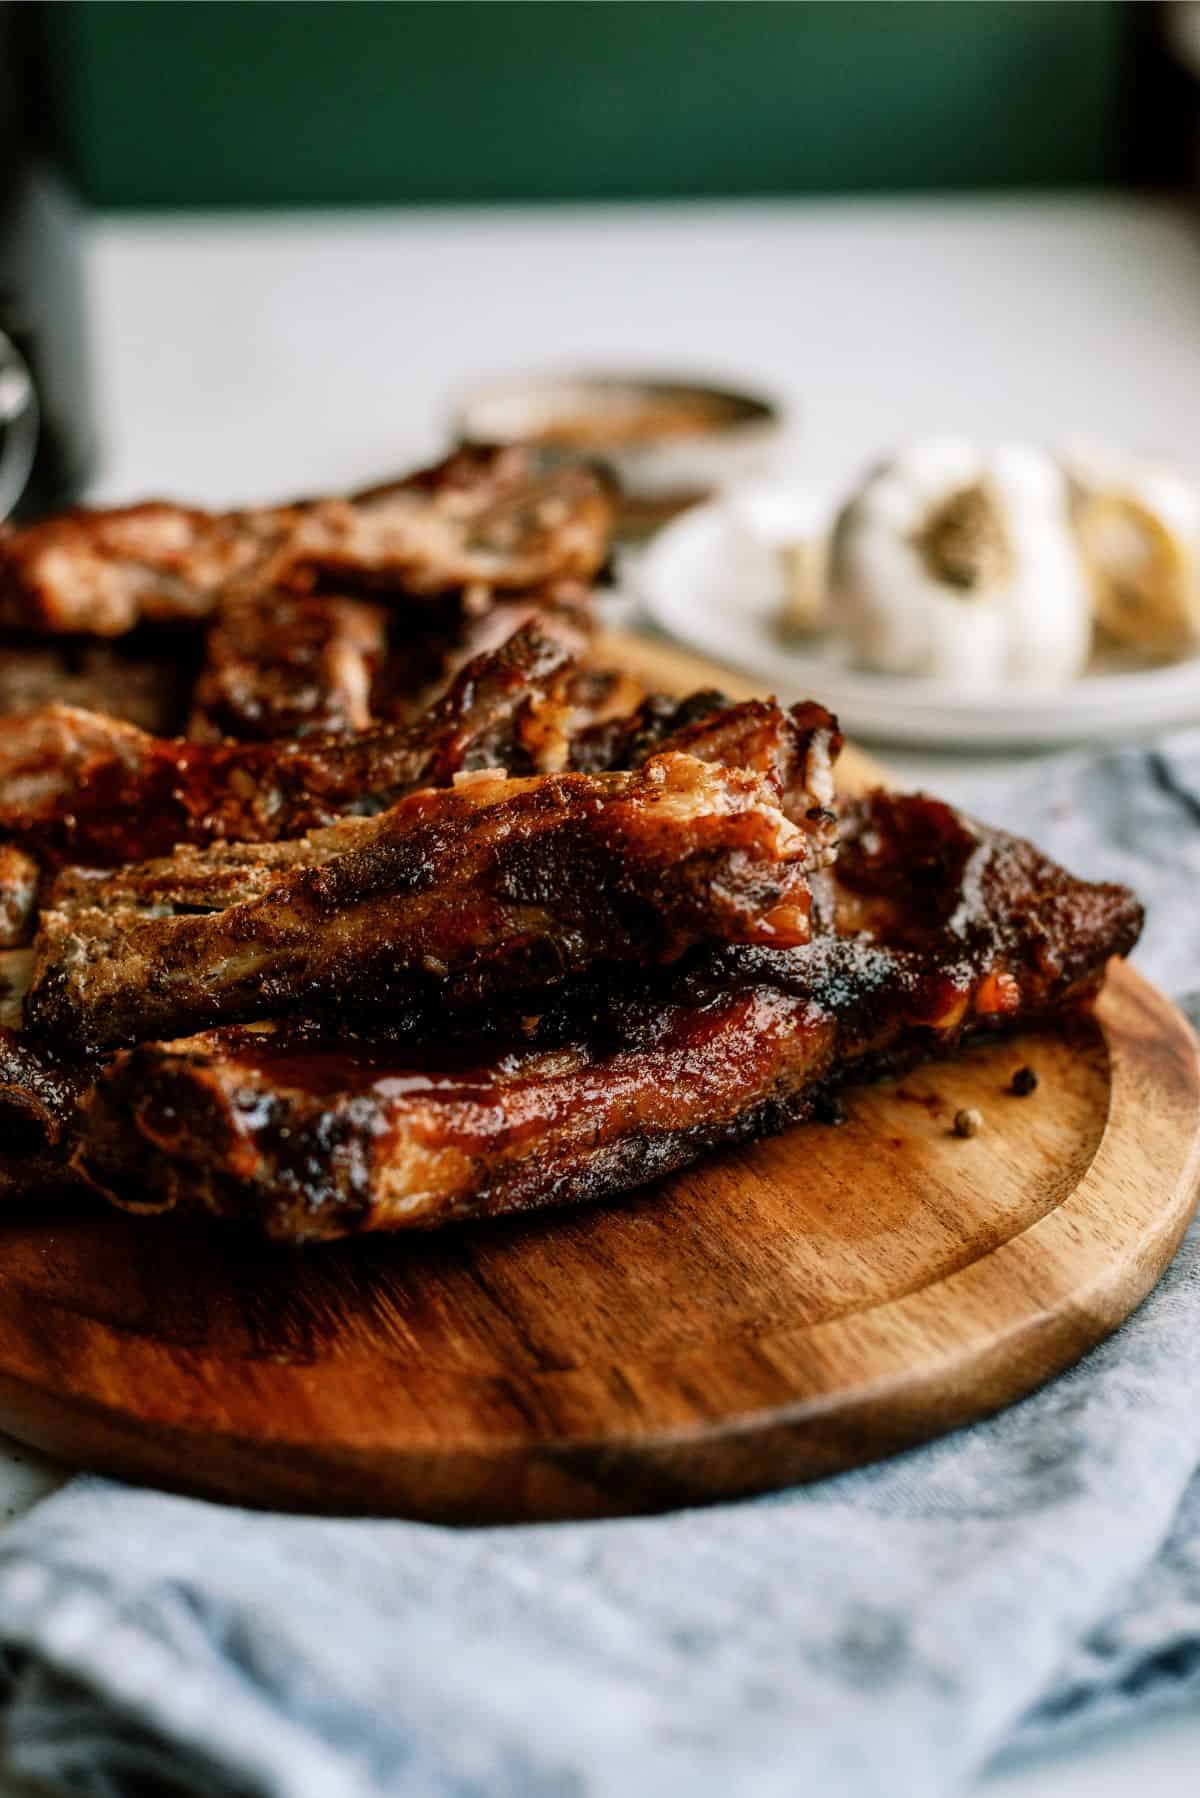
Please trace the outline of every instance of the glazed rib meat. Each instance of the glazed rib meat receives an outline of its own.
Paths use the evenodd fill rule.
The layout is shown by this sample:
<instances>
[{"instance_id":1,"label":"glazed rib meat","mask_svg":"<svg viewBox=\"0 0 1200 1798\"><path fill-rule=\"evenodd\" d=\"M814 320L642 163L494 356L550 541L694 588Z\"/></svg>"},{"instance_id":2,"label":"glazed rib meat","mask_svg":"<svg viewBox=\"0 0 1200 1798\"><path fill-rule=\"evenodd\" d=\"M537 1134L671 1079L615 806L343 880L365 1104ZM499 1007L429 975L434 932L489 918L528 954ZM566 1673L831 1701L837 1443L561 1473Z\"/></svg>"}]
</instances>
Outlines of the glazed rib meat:
<instances>
[{"instance_id":1,"label":"glazed rib meat","mask_svg":"<svg viewBox=\"0 0 1200 1798\"><path fill-rule=\"evenodd\" d=\"M58 706L0 721L0 835L56 861L111 865L167 854L175 844L277 840L318 827L346 813L377 811L419 786L445 783L461 770L498 765L531 771L541 766L539 747L549 744L555 754L565 709L560 689L571 668L565 647L528 627L493 653L466 665L441 700L410 727L389 726L344 737L316 737L261 744L200 744L158 739L104 716Z\"/></svg>"},{"instance_id":2,"label":"glazed rib meat","mask_svg":"<svg viewBox=\"0 0 1200 1798\"><path fill-rule=\"evenodd\" d=\"M598 755L599 735L590 728L568 736L556 705L549 699L522 721L521 743L510 742L508 759L556 770L565 760L575 772L608 772L614 766L643 766L651 752L685 751L700 760L759 775L785 816L811 838L810 853L814 868L834 855L837 819L831 810L834 762L842 743L834 719L818 705L800 704L785 712L775 704L753 701L730 707L719 695L699 694L683 701L651 699L629 719L616 719L613 739L603 738L615 764ZM215 912L262 897L299 869L320 867L370 841L377 828L371 817L344 817L325 827L273 842L218 842L205 847L179 845L167 856L110 869L98 865L62 868L44 892L44 909L64 920L99 909L127 924L135 913L153 919L181 913ZM587 703L599 703L603 696L592 691L580 696Z\"/></svg>"},{"instance_id":3,"label":"glazed rib meat","mask_svg":"<svg viewBox=\"0 0 1200 1798\"><path fill-rule=\"evenodd\" d=\"M937 801L880 794L847 808L834 926L803 948L702 948L681 963L626 982L565 984L537 1016L492 1011L456 1038L442 1027L431 1049L427 1017L386 1041L347 1037L333 1044L325 1028L297 1021L228 1029L129 1051L98 1082L83 1159L86 1171L111 1197L140 1209L200 1206L293 1241L415 1226L608 1196L657 1177L709 1151L810 1118L838 1085L943 1052L978 1035L1045 1020L1090 1003L1111 955L1129 952L1141 926L1140 906L1124 888L1077 882L1022 841L978 826Z\"/></svg>"},{"instance_id":4,"label":"glazed rib meat","mask_svg":"<svg viewBox=\"0 0 1200 1798\"><path fill-rule=\"evenodd\" d=\"M669 752L634 772L507 779L500 771L464 776L452 790L416 792L360 830L348 852L285 874L268 892L218 912L159 918L124 912L106 902L74 912L43 910L24 1016L35 1037L92 1050L230 1021L264 1018L316 1001L375 1006L432 987L446 1006L522 989L529 997L592 964L670 960L703 940L791 945L808 939L811 872L827 858L825 839L784 817L771 778Z\"/></svg>"},{"instance_id":5,"label":"glazed rib meat","mask_svg":"<svg viewBox=\"0 0 1200 1798\"><path fill-rule=\"evenodd\" d=\"M0 834L57 864L115 865L163 856L179 843L272 842L301 835L347 814L375 813L416 787L446 784L459 772L494 766L525 774L569 767L585 772L639 766L655 751L677 747L701 760L757 769L788 786L780 801L794 820L831 803L833 762L842 743L834 721L820 706L800 705L787 713L764 701L723 708L719 696L704 693L684 701L651 700L629 717L579 724L591 707L606 703L593 675L575 668L565 645L529 624L496 649L469 662L430 709L407 726L384 726L339 738L320 736L257 744L201 744L153 738L114 719L58 705L0 721ZM830 820L806 819L810 833L831 832Z\"/></svg>"},{"instance_id":6,"label":"glazed rib meat","mask_svg":"<svg viewBox=\"0 0 1200 1798\"><path fill-rule=\"evenodd\" d=\"M215 514L165 501L149 501L110 510L76 510L17 528L0 529L0 623L5 629L117 637L147 621L192 623L210 616L221 588L264 558L300 520L295 508Z\"/></svg>"},{"instance_id":7,"label":"glazed rib meat","mask_svg":"<svg viewBox=\"0 0 1200 1798\"><path fill-rule=\"evenodd\" d=\"M680 716L652 753L674 752L690 755L712 765L736 767L759 773L770 785L786 815L823 840L832 855L836 834L834 769L843 741L835 719L825 708L812 702L801 702L785 712L773 701L752 700L708 711L705 696L700 696L701 711L696 701L688 702L692 716ZM642 766L648 751L640 745L634 747L629 765Z\"/></svg>"},{"instance_id":8,"label":"glazed rib meat","mask_svg":"<svg viewBox=\"0 0 1200 1798\"><path fill-rule=\"evenodd\" d=\"M675 734L730 707L731 702L718 690L705 689L681 699L659 694L640 697L631 710L619 707L606 711L605 715L573 734L569 765L582 772L593 772L609 768L637 766Z\"/></svg>"},{"instance_id":9,"label":"glazed rib meat","mask_svg":"<svg viewBox=\"0 0 1200 1798\"><path fill-rule=\"evenodd\" d=\"M614 510L612 489L587 465L542 458L535 452L516 447L497 450L462 449L431 469L361 492L348 501L327 501L308 508L265 568L268 579L299 589L427 598L462 592L478 608L485 594L531 592L570 580L591 581L606 560Z\"/></svg>"},{"instance_id":10,"label":"glazed rib meat","mask_svg":"<svg viewBox=\"0 0 1200 1798\"><path fill-rule=\"evenodd\" d=\"M300 837L265 843L217 843L204 848L182 845L167 856L114 869L74 865L60 870L46 886L43 910L66 919L99 910L109 911L124 926L136 915L161 919L173 915L218 912L272 892L287 875L303 869L320 867L352 850L377 829L375 819L349 817Z\"/></svg>"},{"instance_id":11,"label":"glazed rib meat","mask_svg":"<svg viewBox=\"0 0 1200 1798\"><path fill-rule=\"evenodd\" d=\"M594 622L591 592L577 583L566 583L530 596L497 599L486 611L455 616L447 627L435 628L428 622L417 632L404 632L395 608L388 612L388 652L372 693L372 709L381 722L411 722L442 696L462 668L475 658L496 651L514 634L532 628L560 645L575 660L589 655ZM623 709L627 709L641 699L644 688L631 682L636 691L627 691ZM578 689L582 680L576 675L574 684Z\"/></svg>"},{"instance_id":12,"label":"glazed rib meat","mask_svg":"<svg viewBox=\"0 0 1200 1798\"><path fill-rule=\"evenodd\" d=\"M197 741L260 740L311 734L364 731L372 722L372 688L384 665L387 649L387 621L384 609L361 601L272 593L224 604L207 636L206 663L195 685L189 736Z\"/></svg>"},{"instance_id":13,"label":"glazed rib meat","mask_svg":"<svg viewBox=\"0 0 1200 1798\"><path fill-rule=\"evenodd\" d=\"M170 855L113 869L87 865L65 867L44 887L43 904L58 929L81 914L103 911L123 929L136 919L219 911L263 897L298 869L321 867L370 841L378 828L372 818L348 817L299 837L264 843L220 842L204 847L180 845ZM700 759L760 775L785 816L805 831L814 868L834 854L836 817L828 808L832 795L833 763L841 744L834 720L820 707L803 703L786 712L762 701L727 707L718 695L700 694L683 701L651 700L634 715L640 744L635 763L643 765L652 746L667 752L682 744ZM567 758L574 769L580 736L588 738L585 758L592 772L604 772L592 730L561 740L543 715L541 742L535 721L526 719L524 753L553 766ZM632 734L628 719L617 720L617 742L627 747ZM702 715L707 722L703 732L692 728ZM594 704L601 697L592 691L583 697Z\"/></svg>"},{"instance_id":14,"label":"glazed rib meat","mask_svg":"<svg viewBox=\"0 0 1200 1798\"><path fill-rule=\"evenodd\" d=\"M70 1160L80 1138L84 1107L91 1089L92 1072L33 1044L21 1030L21 1003L32 970L29 950L0 952L0 1195L71 1181Z\"/></svg>"},{"instance_id":15,"label":"glazed rib meat","mask_svg":"<svg viewBox=\"0 0 1200 1798\"><path fill-rule=\"evenodd\" d=\"M530 591L568 580L590 580L606 558L613 498L601 480L583 466L549 467L525 450L459 453L433 469L353 497L219 514L157 500L106 511L80 510L0 533L0 627L11 630L117 637L145 621L191 622L210 618L222 594L235 585L241 594L286 589L299 593L374 594L397 603L451 598L468 611L486 608L494 594Z\"/></svg>"}]
</instances>

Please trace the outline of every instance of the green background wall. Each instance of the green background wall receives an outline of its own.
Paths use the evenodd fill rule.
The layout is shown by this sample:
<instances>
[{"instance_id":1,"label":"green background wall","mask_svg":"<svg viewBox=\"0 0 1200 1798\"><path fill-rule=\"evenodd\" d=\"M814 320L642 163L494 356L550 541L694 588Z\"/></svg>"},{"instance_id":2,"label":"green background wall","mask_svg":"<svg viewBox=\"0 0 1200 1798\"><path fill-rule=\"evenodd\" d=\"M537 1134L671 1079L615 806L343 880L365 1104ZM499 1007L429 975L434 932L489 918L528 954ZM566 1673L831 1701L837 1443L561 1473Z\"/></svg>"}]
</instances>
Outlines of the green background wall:
<instances>
[{"instance_id":1,"label":"green background wall","mask_svg":"<svg viewBox=\"0 0 1200 1798\"><path fill-rule=\"evenodd\" d=\"M93 2L47 8L62 134L84 192L103 206L287 205L1099 184L1122 175L1128 13L1113 1L1001 0L762 4L757 0L520 4L291 3L287 0L208 4Z\"/></svg>"}]
</instances>

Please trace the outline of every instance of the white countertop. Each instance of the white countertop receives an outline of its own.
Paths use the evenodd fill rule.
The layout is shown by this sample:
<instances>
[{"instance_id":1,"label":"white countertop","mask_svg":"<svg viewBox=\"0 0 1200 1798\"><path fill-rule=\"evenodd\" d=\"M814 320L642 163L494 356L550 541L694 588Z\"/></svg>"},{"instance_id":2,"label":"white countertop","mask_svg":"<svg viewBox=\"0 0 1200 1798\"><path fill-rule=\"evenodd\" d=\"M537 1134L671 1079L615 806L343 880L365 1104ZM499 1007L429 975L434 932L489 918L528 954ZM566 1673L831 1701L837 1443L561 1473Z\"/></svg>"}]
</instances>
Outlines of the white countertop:
<instances>
[{"instance_id":1,"label":"white countertop","mask_svg":"<svg viewBox=\"0 0 1200 1798\"><path fill-rule=\"evenodd\" d=\"M1054 441L1085 435L1195 463L1200 402L1200 217L1145 200L832 202L112 220L94 226L89 244L105 456L97 494L117 500L153 491L217 504L351 486L439 453L452 396L479 377L532 368L606 366L706 373L777 393L793 417L780 467L823 482L842 480L900 436L941 429ZM1176 1715L990 1776L981 1789L1003 1798L1176 1798L1200 1781L1200 1718ZM0 1518L19 1514L61 1476L26 1450L0 1451ZM890 756L901 773L952 792L955 771L942 757Z\"/></svg>"}]
</instances>

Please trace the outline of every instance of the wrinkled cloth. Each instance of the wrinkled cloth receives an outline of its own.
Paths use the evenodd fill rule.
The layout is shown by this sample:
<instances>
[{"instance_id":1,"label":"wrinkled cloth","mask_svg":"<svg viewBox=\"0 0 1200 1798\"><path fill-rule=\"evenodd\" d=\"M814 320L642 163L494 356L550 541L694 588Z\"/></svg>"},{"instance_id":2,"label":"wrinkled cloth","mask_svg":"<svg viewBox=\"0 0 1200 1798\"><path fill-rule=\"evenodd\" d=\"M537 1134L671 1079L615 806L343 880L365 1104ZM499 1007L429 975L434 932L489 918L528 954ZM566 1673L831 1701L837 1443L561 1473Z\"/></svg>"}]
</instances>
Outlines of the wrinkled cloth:
<instances>
[{"instance_id":1,"label":"wrinkled cloth","mask_svg":"<svg viewBox=\"0 0 1200 1798\"><path fill-rule=\"evenodd\" d=\"M1200 1692L1200 1235L1195 1229L1154 1294L1114 1337L1038 1394L987 1422L867 1470L740 1505L613 1522L460 1531L400 1522L314 1520L240 1511L82 1477L0 1537L0 1620L7 1766L63 1792L118 1798L149 1791L262 1798L727 1798L951 1796L1004 1747L1045 1744ZM1129 881L1150 907L1139 964L1200 1017L1200 732L1158 746L1040 764L1008 791L989 790L978 809L1042 843L1079 874Z\"/></svg>"}]
</instances>

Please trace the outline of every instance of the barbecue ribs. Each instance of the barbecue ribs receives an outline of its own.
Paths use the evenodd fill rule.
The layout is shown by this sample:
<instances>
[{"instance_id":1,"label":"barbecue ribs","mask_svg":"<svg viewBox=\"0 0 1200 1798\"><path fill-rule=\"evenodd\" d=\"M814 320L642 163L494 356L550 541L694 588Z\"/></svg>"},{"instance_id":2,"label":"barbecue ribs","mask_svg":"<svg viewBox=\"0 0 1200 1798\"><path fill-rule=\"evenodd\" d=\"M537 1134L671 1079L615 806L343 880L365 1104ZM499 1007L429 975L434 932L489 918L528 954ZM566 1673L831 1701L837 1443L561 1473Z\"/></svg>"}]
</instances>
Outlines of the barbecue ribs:
<instances>
[{"instance_id":1,"label":"barbecue ribs","mask_svg":"<svg viewBox=\"0 0 1200 1798\"><path fill-rule=\"evenodd\" d=\"M57 706L0 720L0 834L53 861L111 865L167 854L174 845L222 841L273 841L318 827L346 813L378 811L419 786L445 783L462 770L497 765L531 771L543 765L530 745L554 736L569 708L561 689L572 668L564 646L530 627L462 669L443 698L412 726L389 726L342 737L317 736L258 744L202 743L157 739L103 715Z\"/></svg>"},{"instance_id":2,"label":"barbecue ribs","mask_svg":"<svg viewBox=\"0 0 1200 1798\"><path fill-rule=\"evenodd\" d=\"M116 906L102 883L93 888L94 906L43 910L24 1018L35 1037L94 1049L294 1010L311 1000L375 1006L435 985L445 1005L520 989L529 997L592 964L674 959L699 940L796 944L809 937L809 874L827 858L823 809L814 804L815 825L795 824L779 809L779 773L729 769L680 753L661 753L635 771L509 779L500 771L461 776L453 790L416 792L376 819L352 826L347 852L328 856L329 832L311 863L283 873L264 892L205 915L155 917Z\"/></svg>"},{"instance_id":3,"label":"barbecue ribs","mask_svg":"<svg viewBox=\"0 0 1200 1798\"><path fill-rule=\"evenodd\" d=\"M0 952L0 1195L65 1183L76 1177L69 1164L80 1139L84 1106L91 1091L92 1071L32 1044L21 1029L21 1005L32 967L29 950Z\"/></svg>"},{"instance_id":4,"label":"barbecue ribs","mask_svg":"<svg viewBox=\"0 0 1200 1798\"><path fill-rule=\"evenodd\" d=\"M0 534L0 625L9 630L81 632L103 637L120 636L147 619L189 622L209 614L219 588L260 553L272 530L253 515L213 516L193 508L152 501L112 510L70 512Z\"/></svg>"},{"instance_id":5,"label":"barbecue ribs","mask_svg":"<svg viewBox=\"0 0 1200 1798\"><path fill-rule=\"evenodd\" d=\"M527 593L572 580L590 582L606 560L614 512L613 490L586 465L548 459L518 447L497 450L461 449L439 465L406 478L361 492L348 501L326 501L307 508L263 569L267 581L301 590L363 593L408 599L463 594L468 608L482 609L494 593Z\"/></svg>"},{"instance_id":6,"label":"barbecue ribs","mask_svg":"<svg viewBox=\"0 0 1200 1798\"><path fill-rule=\"evenodd\" d=\"M592 773L643 765L650 755L681 749L697 759L760 774L785 816L802 827L813 840L815 864L832 859L836 838L832 769L842 741L832 718L821 707L802 703L786 713L773 704L755 701L729 707L718 694L698 694L684 701L650 700L629 719L616 718L612 736L588 727L573 736L560 735L561 720L549 703L524 722L521 755L507 758ZM289 872L323 865L370 840L375 828L371 818L347 817L301 836L266 842L219 841L203 848L181 843L168 855L111 869L102 865L66 866L44 890L45 910L70 917L89 909L159 918L178 913L215 912L265 895ZM37 871L34 861L11 848L14 881ZM4 852L0 849L0 918L4 899ZM598 754L601 740L612 757ZM694 728L702 715L705 728Z\"/></svg>"},{"instance_id":7,"label":"barbecue ribs","mask_svg":"<svg viewBox=\"0 0 1200 1798\"><path fill-rule=\"evenodd\" d=\"M341 499L218 514L156 502L0 532L0 961L0 1192L85 1181L133 1208L201 1207L298 1241L602 1197L649 1180L710 1150L813 1116L834 1088L990 1032L1058 1017L1091 1002L1109 957L1133 946L1141 912L1126 890L1077 882L1031 848L926 798L879 795L837 810L832 773L841 737L822 707L647 695L629 678L588 665L592 584L605 561L614 497L594 472L518 450L462 452L406 480Z\"/></svg>"},{"instance_id":8,"label":"barbecue ribs","mask_svg":"<svg viewBox=\"0 0 1200 1798\"><path fill-rule=\"evenodd\" d=\"M0 835L53 862L107 866L165 855L177 844L274 841L302 834L346 814L375 813L420 786L447 784L459 772L498 766L515 773L636 767L656 750L675 747L702 760L763 769L782 756L806 805L831 805L832 767L842 741L828 712L811 705L786 713L761 701L726 708L718 695L704 694L683 702L650 700L630 716L587 723L589 706L606 698L575 666L565 645L531 624L460 670L443 696L415 722L333 737L320 735L259 744L201 743L156 739L113 718L57 705L0 720ZM799 730L804 742L803 762L793 765Z\"/></svg>"},{"instance_id":9,"label":"barbecue ribs","mask_svg":"<svg viewBox=\"0 0 1200 1798\"><path fill-rule=\"evenodd\" d=\"M430 602L445 602L433 621L446 627L446 606L470 614L485 609L496 595L527 592L567 581L590 581L604 563L614 508L608 487L582 464L546 468L534 454L515 450L459 452L437 467L349 498L215 514L158 500L107 511L75 511L17 529L0 530L0 629L117 637L145 621L189 623L207 619L231 587L242 596L280 591L376 596L393 604L418 606L412 629L428 629Z\"/></svg>"},{"instance_id":10,"label":"barbecue ribs","mask_svg":"<svg viewBox=\"0 0 1200 1798\"><path fill-rule=\"evenodd\" d=\"M355 600L270 593L223 605L207 637L207 659L194 688L189 736L198 741L261 740L310 734L364 731L373 721L372 693L387 656L387 617L382 607Z\"/></svg>"},{"instance_id":11,"label":"barbecue ribs","mask_svg":"<svg viewBox=\"0 0 1200 1798\"><path fill-rule=\"evenodd\" d=\"M291 1240L326 1238L603 1197L651 1180L718 1147L777 1130L814 1114L837 1086L940 1053L976 1036L1053 1018L1090 1002L1111 955L1129 952L1141 926L1140 906L1124 888L1077 882L1023 841L983 828L929 798L877 794L846 809L837 875L835 923L804 948L702 948L672 967L621 979L567 983L531 1016L515 1004L454 1026L417 1011L377 1041L298 1021L230 1028L128 1051L98 1081L81 1158L86 1174L117 1201L144 1210L196 1205Z\"/></svg>"}]
</instances>

